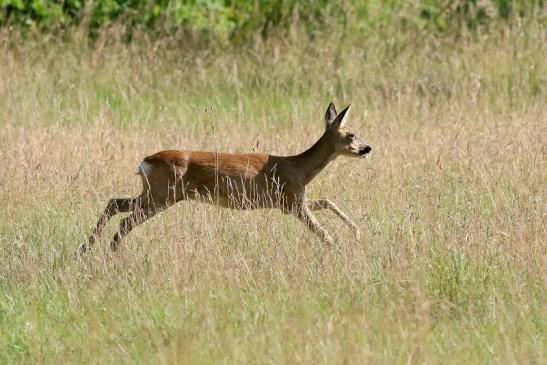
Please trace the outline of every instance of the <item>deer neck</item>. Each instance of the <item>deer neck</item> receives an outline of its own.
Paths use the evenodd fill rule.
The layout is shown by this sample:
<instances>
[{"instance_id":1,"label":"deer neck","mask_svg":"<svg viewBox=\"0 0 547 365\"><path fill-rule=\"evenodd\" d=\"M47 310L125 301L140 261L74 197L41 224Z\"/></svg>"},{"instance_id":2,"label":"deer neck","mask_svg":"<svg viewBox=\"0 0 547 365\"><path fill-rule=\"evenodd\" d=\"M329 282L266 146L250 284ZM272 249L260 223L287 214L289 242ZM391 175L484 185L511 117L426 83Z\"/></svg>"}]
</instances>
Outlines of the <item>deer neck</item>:
<instances>
[{"instance_id":1,"label":"deer neck","mask_svg":"<svg viewBox=\"0 0 547 365\"><path fill-rule=\"evenodd\" d=\"M289 157L290 159L299 169L304 179L305 185L312 181L314 177L326 167L329 162L335 159L337 155L328 135L325 133L317 142L304 152L298 155Z\"/></svg>"}]
</instances>

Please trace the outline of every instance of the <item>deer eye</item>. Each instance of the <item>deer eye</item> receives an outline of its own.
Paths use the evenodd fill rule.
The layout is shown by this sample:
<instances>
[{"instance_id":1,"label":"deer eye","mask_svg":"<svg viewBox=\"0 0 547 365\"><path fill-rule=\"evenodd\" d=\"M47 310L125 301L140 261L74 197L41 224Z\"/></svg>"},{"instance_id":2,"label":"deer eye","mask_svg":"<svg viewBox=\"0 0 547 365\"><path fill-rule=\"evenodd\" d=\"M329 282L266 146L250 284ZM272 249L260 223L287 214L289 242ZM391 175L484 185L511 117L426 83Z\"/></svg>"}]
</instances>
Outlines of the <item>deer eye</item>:
<instances>
[{"instance_id":1,"label":"deer eye","mask_svg":"<svg viewBox=\"0 0 547 365\"><path fill-rule=\"evenodd\" d=\"M355 134L351 133L347 133L346 136L346 137L350 139L354 139L355 138Z\"/></svg>"}]
</instances>

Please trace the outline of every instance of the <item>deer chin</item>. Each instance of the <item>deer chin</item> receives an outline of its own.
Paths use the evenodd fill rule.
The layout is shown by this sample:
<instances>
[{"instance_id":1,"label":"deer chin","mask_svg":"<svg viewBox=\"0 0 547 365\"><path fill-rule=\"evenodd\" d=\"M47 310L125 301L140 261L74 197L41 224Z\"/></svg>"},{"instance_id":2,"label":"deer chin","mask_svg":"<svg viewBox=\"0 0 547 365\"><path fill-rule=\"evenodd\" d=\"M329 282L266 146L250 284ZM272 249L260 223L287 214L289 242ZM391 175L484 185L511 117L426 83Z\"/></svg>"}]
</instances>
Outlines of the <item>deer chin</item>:
<instances>
[{"instance_id":1,"label":"deer chin","mask_svg":"<svg viewBox=\"0 0 547 365\"><path fill-rule=\"evenodd\" d=\"M359 151L351 150L346 150L341 153L340 154L340 155L349 157L354 158L362 158L362 156Z\"/></svg>"}]
</instances>

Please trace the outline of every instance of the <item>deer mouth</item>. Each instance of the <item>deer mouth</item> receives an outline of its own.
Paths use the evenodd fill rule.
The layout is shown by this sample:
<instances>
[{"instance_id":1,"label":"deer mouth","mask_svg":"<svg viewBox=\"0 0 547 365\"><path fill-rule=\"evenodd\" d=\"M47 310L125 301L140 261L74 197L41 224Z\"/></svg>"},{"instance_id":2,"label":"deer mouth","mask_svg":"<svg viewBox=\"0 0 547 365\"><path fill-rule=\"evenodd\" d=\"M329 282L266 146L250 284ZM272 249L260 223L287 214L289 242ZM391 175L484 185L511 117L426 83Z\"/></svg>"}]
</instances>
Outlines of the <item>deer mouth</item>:
<instances>
[{"instance_id":1,"label":"deer mouth","mask_svg":"<svg viewBox=\"0 0 547 365\"><path fill-rule=\"evenodd\" d=\"M364 147L359 149L359 156L362 158L367 158L369 155L372 149L370 146L366 146Z\"/></svg>"}]
</instances>

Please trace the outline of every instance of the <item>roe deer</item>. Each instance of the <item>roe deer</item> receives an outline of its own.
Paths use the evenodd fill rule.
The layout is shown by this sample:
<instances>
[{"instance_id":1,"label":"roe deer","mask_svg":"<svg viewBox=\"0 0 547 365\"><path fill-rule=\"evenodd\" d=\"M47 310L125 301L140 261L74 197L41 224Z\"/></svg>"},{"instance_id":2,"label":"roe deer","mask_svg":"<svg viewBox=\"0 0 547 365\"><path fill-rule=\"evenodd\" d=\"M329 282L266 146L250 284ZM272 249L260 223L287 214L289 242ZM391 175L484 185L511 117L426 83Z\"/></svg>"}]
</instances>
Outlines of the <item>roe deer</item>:
<instances>
[{"instance_id":1,"label":"roe deer","mask_svg":"<svg viewBox=\"0 0 547 365\"><path fill-rule=\"evenodd\" d=\"M279 208L285 213L292 213L329 245L334 243L331 237L312 215L311 210L331 209L338 217L352 228L357 239L360 235L358 226L330 200L325 199L309 200L305 199L305 188L322 169L339 155L351 156L364 158L370 153L371 147L365 144L345 123L350 105L338 114L332 102L327 108L325 117L326 127L322 136L316 143L303 153L292 156L276 156L258 153L227 153L165 150L147 157L139 164L137 173L142 177L143 191L137 198L116 198L109 201L87 243L80 246L79 252L83 253L96 242L109 219L116 214L123 212L130 212L129 216L121 220L118 230L111 242L111 249L115 251L121 239L137 226L161 211L181 200L194 199L203 199L210 203L234 209Z\"/></svg>"}]
</instances>

